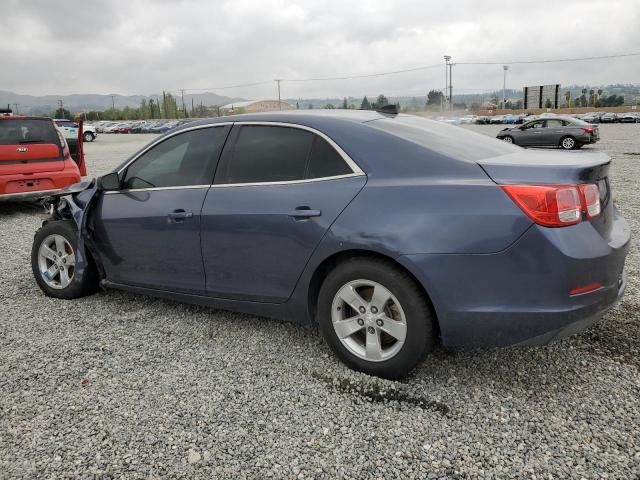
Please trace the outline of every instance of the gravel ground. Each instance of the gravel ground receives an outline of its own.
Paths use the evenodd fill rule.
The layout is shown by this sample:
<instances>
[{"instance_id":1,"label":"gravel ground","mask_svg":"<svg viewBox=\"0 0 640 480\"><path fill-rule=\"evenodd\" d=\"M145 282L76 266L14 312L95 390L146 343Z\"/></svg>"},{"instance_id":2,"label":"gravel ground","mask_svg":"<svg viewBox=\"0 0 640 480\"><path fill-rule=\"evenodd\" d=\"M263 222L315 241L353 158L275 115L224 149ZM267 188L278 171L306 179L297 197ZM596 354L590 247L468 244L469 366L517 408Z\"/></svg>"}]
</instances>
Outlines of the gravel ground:
<instances>
[{"instance_id":1,"label":"gravel ground","mask_svg":"<svg viewBox=\"0 0 640 480\"><path fill-rule=\"evenodd\" d=\"M455 353L439 350L404 382L385 381L350 371L334 358L316 330L259 318L112 291L71 302L44 298L32 278L29 261L32 237L45 215L32 205L0 205L0 479L9 478L469 478L640 478L640 354L638 248L634 243L628 261L629 285L625 300L598 325L583 334L546 347L479 350ZM640 191L638 187L640 154L640 125L602 125L603 142L583 150L604 150L613 156L612 181L617 200L637 239L640 232ZM105 173L152 137L135 135L103 135L86 149L91 174ZM494 136L497 127L469 127Z\"/></svg>"}]
</instances>

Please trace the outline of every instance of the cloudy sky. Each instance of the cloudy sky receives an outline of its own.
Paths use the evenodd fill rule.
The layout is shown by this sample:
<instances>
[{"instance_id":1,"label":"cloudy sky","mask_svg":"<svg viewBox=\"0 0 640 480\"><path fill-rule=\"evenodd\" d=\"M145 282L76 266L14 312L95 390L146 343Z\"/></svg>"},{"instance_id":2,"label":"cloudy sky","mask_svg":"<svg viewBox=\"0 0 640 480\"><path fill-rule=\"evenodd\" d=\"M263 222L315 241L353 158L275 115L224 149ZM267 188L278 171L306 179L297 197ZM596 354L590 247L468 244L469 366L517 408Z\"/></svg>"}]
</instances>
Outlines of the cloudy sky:
<instances>
[{"instance_id":1,"label":"cloudy sky","mask_svg":"<svg viewBox=\"0 0 640 480\"><path fill-rule=\"evenodd\" d=\"M454 62L497 62L578 57L640 52L640 0L488 1L466 0L381 0L359 1L337 0L199 0L189 1L167 0L66 0L59 2L28 0L1 0L0 5L0 89L33 95L84 93L152 94L162 90L207 89L221 94L249 98L275 97L275 78L299 79L366 74L434 65L439 66L408 73L360 79L313 82L283 82L283 98L386 94L386 96L424 94L428 89L444 87L444 54L452 55ZM512 64L508 74L508 87L555 83L576 84L640 83L640 56L617 59L554 64ZM454 67L454 90L461 93L502 88L502 66L498 65L458 65ZM264 81L268 83L216 91L210 88Z\"/></svg>"}]
</instances>

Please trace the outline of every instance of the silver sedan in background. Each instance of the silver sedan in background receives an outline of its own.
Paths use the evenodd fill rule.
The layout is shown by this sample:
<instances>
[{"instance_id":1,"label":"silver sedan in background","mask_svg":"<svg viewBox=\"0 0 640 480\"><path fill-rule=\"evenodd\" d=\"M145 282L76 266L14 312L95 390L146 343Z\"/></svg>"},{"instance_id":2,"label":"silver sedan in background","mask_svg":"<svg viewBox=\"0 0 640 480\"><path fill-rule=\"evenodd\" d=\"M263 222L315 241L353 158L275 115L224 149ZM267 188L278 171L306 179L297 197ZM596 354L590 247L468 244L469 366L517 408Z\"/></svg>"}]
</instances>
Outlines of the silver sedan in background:
<instances>
[{"instance_id":1,"label":"silver sedan in background","mask_svg":"<svg viewBox=\"0 0 640 480\"><path fill-rule=\"evenodd\" d=\"M497 134L497 138L509 143L527 147L531 146L560 147L567 150L577 149L586 144L596 143L599 139L599 127L572 117L558 117L556 118L544 118L527 122L522 125L503 129Z\"/></svg>"}]
</instances>

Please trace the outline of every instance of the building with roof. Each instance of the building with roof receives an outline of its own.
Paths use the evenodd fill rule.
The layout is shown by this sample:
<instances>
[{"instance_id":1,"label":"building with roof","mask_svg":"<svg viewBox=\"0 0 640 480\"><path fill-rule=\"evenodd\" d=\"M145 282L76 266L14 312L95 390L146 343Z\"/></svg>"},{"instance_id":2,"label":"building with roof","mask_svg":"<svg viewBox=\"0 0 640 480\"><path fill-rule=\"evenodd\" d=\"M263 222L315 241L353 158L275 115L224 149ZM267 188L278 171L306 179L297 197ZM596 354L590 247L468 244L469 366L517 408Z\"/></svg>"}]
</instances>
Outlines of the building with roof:
<instances>
[{"instance_id":1,"label":"building with roof","mask_svg":"<svg viewBox=\"0 0 640 480\"><path fill-rule=\"evenodd\" d=\"M252 113L273 111L286 110L290 110L294 108L291 105L284 101L272 100L251 100L249 101L243 101L230 103L221 107L225 114Z\"/></svg>"}]
</instances>

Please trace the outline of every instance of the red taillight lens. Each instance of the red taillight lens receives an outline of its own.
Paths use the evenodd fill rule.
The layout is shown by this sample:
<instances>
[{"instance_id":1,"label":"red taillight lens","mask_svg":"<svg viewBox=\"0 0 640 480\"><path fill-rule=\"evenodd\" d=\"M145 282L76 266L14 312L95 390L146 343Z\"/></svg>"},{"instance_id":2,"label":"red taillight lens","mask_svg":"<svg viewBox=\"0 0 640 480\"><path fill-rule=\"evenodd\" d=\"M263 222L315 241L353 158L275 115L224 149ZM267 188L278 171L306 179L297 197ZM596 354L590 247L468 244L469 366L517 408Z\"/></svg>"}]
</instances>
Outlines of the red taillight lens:
<instances>
[{"instance_id":1,"label":"red taillight lens","mask_svg":"<svg viewBox=\"0 0 640 480\"><path fill-rule=\"evenodd\" d=\"M580 223L582 206L579 192L577 186L569 185L503 185L503 189L512 200L537 224L550 227L559 227Z\"/></svg>"},{"instance_id":2,"label":"red taillight lens","mask_svg":"<svg viewBox=\"0 0 640 480\"><path fill-rule=\"evenodd\" d=\"M582 130L586 132L587 133L588 133L592 134L594 130L593 127L583 127Z\"/></svg>"},{"instance_id":3,"label":"red taillight lens","mask_svg":"<svg viewBox=\"0 0 640 480\"><path fill-rule=\"evenodd\" d=\"M592 218L600 214L601 210L600 198L598 186L595 184L588 184L584 185L580 185L580 189L584 200L585 210L588 218Z\"/></svg>"},{"instance_id":4,"label":"red taillight lens","mask_svg":"<svg viewBox=\"0 0 640 480\"><path fill-rule=\"evenodd\" d=\"M580 222L582 212L585 212L589 219L600 214L601 208L599 190L597 184L583 184L579 185L503 185L502 188L513 201L536 223L543 226L554 227L573 225Z\"/></svg>"}]
</instances>

